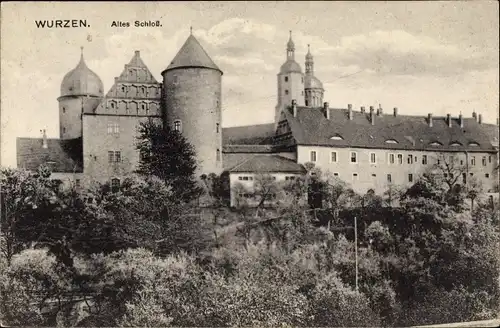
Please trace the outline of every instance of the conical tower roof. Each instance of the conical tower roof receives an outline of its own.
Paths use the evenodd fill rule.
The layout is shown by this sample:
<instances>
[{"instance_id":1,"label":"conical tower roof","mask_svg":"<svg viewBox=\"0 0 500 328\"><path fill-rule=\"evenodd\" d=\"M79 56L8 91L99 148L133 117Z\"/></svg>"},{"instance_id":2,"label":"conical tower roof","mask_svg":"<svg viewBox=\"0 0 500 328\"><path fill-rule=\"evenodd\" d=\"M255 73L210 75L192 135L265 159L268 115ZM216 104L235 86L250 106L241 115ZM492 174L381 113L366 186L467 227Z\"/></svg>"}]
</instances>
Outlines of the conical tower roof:
<instances>
[{"instance_id":1,"label":"conical tower roof","mask_svg":"<svg viewBox=\"0 0 500 328\"><path fill-rule=\"evenodd\" d=\"M165 71L180 68L186 68L190 67L207 68L217 70L223 73L218 67L212 60L203 48L195 37L191 34Z\"/></svg>"}]
</instances>

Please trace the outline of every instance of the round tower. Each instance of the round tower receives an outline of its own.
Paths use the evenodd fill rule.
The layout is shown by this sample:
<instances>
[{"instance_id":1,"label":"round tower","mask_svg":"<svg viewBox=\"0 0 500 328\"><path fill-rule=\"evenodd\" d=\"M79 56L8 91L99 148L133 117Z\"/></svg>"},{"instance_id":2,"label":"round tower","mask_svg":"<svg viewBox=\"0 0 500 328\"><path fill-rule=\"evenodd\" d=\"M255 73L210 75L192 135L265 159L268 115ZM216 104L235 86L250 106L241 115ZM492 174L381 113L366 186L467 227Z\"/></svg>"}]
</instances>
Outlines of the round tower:
<instances>
[{"instance_id":1,"label":"round tower","mask_svg":"<svg viewBox=\"0 0 500 328\"><path fill-rule=\"evenodd\" d=\"M278 95L277 94L278 101L275 114L275 124L278 124L281 111L291 105L292 100L296 100L298 106L304 106L304 77L300 65L295 60L295 45L292 39L292 35L290 30L290 37L287 44L286 57L286 62L281 66L280 71L277 75Z\"/></svg>"},{"instance_id":2,"label":"round tower","mask_svg":"<svg viewBox=\"0 0 500 328\"><path fill-rule=\"evenodd\" d=\"M163 103L165 110L164 117L166 123L173 129L179 130L195 148L198 162L198 174L221 173L222 169L222 147L221 82L223 72L218 68L205 51L195 37L191 34L168 67L162 72L163 80Z\"/></svg>"},{"instance_id":3,"label":"round tower","mask_svg":"<svg viewBox=\"0 0 500 328\"><path fill-rule=\"evenodd\" d=\"M305 66L306 68L304 88L305 90L305 105L311 107L319 107L323 106L323 100L324 90L322 82L314 76L314 62L313 57L310 51L310 47L308 44L308 52L306 55Z\"/></svg>"},{"instance_id":4,"label":"round tower","mask_svg":"<svg viewBox=\"0 0 500 328\"><path fill-rule=\"evenodd\" d=\"M83 48L82 46L80 61L76 67L65 75L61 84L61 94L58 99L59 105L60 131L60 139L70 139L82 137L82 113L91 111L97 107L103 96L103 84L99 76L87 67L83 55Z\"/></svg>"}]
</instances>

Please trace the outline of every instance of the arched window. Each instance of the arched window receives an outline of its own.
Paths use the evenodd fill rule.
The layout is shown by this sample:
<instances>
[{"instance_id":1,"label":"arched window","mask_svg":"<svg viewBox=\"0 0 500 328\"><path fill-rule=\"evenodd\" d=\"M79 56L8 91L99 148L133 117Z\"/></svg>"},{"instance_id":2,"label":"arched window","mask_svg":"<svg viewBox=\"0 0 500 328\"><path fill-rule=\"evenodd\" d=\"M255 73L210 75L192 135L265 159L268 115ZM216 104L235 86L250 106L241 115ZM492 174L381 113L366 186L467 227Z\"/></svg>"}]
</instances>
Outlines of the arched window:
<instances>
[{"instance_id":1,"label":"arched window","mask_svg":"<svg viewBox=\"0 0 500 328\"><path fill-rule=\"evenodd\" d=\"M67 112L66 111L65 107L63 107L62 110L63 113Z\"/></svg>"},{"instance_id":2,"label":"arched window","mask_svg":"<svg viewBox=\"0 0 500 328\"><path fill-rule=\"evenodd\" d=\"M119 191L120 187L120 179L116 178L112 178L114 179L111 179L111 191L114 193Z\"/></svg>"},{"instance_id":3,"label":"arched window","mask_svg":"<svg viewBox=\"0 0 500 328\"><path fill-rule=\"evenodd\" d=\"M288 82L288 76L285 76L284 79L285 82Z\"/></svg>"},{"instance_id":4,"label":"arched window","mask_svg":"<svg viewBox=\"0 0 500 328\"><path fill-rule=\"evenodd\" d=\"M175 120L174 123L174 130L180 132L182 132L182 124L181 120Z\"/></svg>"},{"instance_id":5,"label":"arched window","mask_svg":"<svg viewBox=\"0 0 500 328\"><path fill-rule=\"evenodd\" d=\"M285 90L285 95L288 95L289 93L289 91L287 90Z\"/></svg>"}]
</instances>

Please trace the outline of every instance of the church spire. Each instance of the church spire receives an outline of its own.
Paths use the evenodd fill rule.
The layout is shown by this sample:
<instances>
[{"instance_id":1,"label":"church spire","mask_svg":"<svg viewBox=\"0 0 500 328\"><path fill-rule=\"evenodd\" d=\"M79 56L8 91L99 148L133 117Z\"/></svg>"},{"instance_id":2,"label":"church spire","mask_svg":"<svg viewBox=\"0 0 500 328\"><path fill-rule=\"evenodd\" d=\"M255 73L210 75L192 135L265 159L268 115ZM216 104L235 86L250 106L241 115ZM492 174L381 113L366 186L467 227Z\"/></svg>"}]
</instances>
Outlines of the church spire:
<instances>
[{"instance_id":1,"label":"church spire","mask_svg":"<svg viewBox=\"0 0 500 328\"><path fill-rule=\"evenodd\" d=\"M292 39L292 32L290 29L290 36L289 40L287 44L287 59L292 59L293 61L294 57L295 45Z\"/></svg>"},{"instance_id":2,"label":"church spire","mask_svg":"<svg viewBox=\"0 0 500 328\"><path fill-rule=\"evenodd\" d=\"M313 74L314 72L314 64L313 57L310 51L310 46L308 43L308 51L305 58L305 64L306 74Z\"/></svg>"}]
</instances>

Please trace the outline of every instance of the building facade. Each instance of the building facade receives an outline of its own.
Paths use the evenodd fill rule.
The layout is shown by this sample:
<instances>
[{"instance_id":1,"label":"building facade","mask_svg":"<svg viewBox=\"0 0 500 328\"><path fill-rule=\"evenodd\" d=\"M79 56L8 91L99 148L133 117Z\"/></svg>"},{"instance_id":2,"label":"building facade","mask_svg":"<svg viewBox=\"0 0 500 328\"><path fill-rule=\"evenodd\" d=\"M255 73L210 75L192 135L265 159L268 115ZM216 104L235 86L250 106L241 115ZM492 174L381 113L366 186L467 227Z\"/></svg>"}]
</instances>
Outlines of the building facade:
<instances>
[{"instance_id":1,"label":"building facade","mask_svg":"<svg viewBox=\"0 0 500 328\"><path fill-rule=\"evenodd\" d=\"M324 85L315 75L314 59L309 48L305 58L305 72L295 58L295 45L291 34L286 46L286 58L277 75L277 91L274 123L230 128L222 128L222 71L212 60L192 33L162 74L163 82L157 81L136 51L107 93L103 94L103 84L98 75L87 67L82 53L79 64L63 77L59 99L60 139L34 138L17 138L18 167L34 170L41 164L49 165L54 172L53 177L67 183L81 185L97 181L119 185L123 177L136 169L140 158L136 147L137 129L141 122L152 119L181 132L194 147L197 154L198 174L223 173L229 177L231 190L238 186L239 191L231 191L231 204L236 204L236 198L245 198L252 204L255 176L269 175L280 181L305 173L304 164L310 163L349 184L358 194L372 190L379 194L394 186L407 187L416 181L420 175L441 165L452 169L442 174L459 176L456 180L462 184L481 184L483 190L498 193L498 125L482 123L481 115L474 112L471 118L466 118L461 114L455 117L449 114L445 117L401 115L395 107L389 114L381 107L355 110L350 104L345 108L332 108L324 100Z\"/></svg>"}]
</instances>

